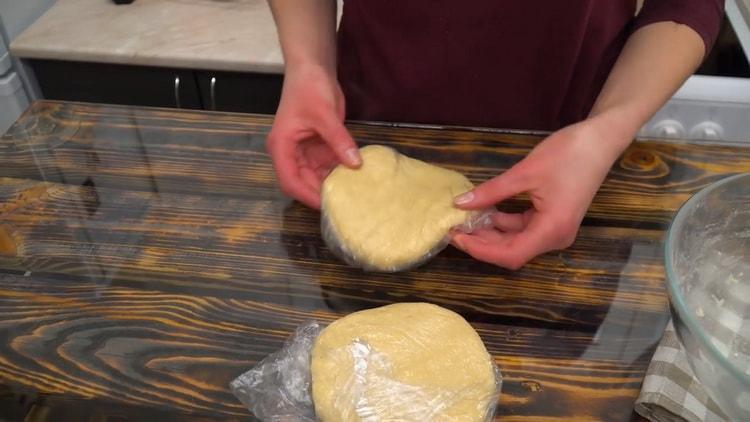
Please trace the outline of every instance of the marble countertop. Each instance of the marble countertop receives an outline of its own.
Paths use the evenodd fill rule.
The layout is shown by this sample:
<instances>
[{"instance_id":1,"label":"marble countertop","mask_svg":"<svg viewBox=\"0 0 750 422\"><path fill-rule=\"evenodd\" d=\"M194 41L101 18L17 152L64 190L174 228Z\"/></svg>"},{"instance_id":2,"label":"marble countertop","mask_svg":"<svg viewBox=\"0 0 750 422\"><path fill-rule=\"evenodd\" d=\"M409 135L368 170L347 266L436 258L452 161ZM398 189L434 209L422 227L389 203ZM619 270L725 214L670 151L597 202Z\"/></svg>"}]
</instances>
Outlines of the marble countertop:
<instances>
[{"instance_id":1,"label":"marble countertop","mask_svg":"<svg viewBox=\"0 0 750 422\"><path fill-rule=\"evenodd\" d=\"M738 0L737 3L738 6L742 12L745 20L748 26L750 26L750 0Z\"/></svg>"},{"instance_id":2,"label":"marble countertop","mask_svg":"<svg viewBox=\"0 0 750 422\"><path fill-rule=\"evenodd\" d=\"M58 0L55 5L11 43L11 53L22 58L52 59L199 69L279 73L283 72L283 61L272 16L266 0L137 0L129 5L116 5L110 0Z\"/></svg>"},{"instance_id":3,"label":"marble countertop","mask_svg":"<svg viewBox=\"0 0 750 422\"><path fill-rule=\"evenodd\" d=\"M737 3L744 5L745 10L750 11L750 0L741 0Z\"/></svg>"}]
</instances>

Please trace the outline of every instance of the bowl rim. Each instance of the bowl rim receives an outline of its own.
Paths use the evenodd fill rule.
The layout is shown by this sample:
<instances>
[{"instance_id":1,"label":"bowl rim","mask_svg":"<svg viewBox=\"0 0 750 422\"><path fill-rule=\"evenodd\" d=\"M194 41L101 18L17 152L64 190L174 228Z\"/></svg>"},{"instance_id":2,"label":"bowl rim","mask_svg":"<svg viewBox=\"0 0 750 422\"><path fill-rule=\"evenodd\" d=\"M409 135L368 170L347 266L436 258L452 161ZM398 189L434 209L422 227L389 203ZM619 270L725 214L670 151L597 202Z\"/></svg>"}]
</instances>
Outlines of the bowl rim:
<instances>
[{"instance_id":1,"label":"bowl rim","mask_svg":"<svg viewBox=\"0 0 750 422\"><path fill-rule=\"evenodd\" d=\"M750 172L726 177L703 188L696 193L681 206L670 224L664 246L665 268L669 298L680 319L686 322L689 331L697 336L702 346L712 354L714 359L743 383L750 387L750 374L740 370L727 359L710 340L693 313L689 311L675 281L676 277L672 270L673 264L670 251L677 228L683 225L687 211L691 206L705 197L711 192L724 185L743 178L750 178Z\"/></svg>"}]
</instances>

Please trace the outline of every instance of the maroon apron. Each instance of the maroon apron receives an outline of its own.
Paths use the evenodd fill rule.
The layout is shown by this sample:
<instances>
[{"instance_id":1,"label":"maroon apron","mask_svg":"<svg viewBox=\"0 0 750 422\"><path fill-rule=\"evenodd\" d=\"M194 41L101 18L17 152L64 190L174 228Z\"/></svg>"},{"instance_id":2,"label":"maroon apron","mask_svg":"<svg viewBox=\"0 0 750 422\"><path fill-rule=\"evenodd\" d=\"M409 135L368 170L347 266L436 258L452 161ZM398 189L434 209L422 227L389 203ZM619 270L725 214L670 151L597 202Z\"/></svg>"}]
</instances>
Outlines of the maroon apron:
<instances>
[{"instance_id":1,"label":"maroon apron","mask_svg":"<svg viewBox=\"0 0 750 422\"><path fill-rule=\"evenodd\" d=\"M586 117L634 25L635 0L477 0L466 2L451 0L345 0L338 38L338 75L347 101L347 118L354 119L529 129L555 129L580 120ZM690 7L706 16L696 18L708 27L708 37L715 36L721 12L707 15L704 9L720 9L721 0L648 0L644 12L653 4L656 12L640 13L638 21L682 20L681 15L690 15ZM707 7L695 8L697 2Z\"/></svg>"}]
</instances>

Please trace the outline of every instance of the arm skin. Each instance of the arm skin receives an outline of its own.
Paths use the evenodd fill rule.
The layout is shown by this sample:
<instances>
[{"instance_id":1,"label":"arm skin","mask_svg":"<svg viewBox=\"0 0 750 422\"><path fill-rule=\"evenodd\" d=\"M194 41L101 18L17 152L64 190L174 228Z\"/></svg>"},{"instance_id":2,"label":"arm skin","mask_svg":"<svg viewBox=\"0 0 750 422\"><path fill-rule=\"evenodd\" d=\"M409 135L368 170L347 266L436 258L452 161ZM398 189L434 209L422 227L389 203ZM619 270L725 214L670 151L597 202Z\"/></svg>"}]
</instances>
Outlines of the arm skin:
<instances>
[{"instance_id":1,"label":"arm skin","mask_svg":"<svg viewBox=\"0 0 750 422\"><path fill-rule=\"evenodd\" d=\"M627 41L587 119L557 131L542 142L524 159L509 170L455 199L457 206L468 209L478 209L496 204L521 193L528 193L533 207L521 214L496 213L493 218L496 227L471 234L454 234L453 244L478 259L511 269L519 268L537 255L571 246L581 222L595 194L615 160L629 145L640 127L662 106L699 65L706 52L702 38L691 27L671 22L659 22L639 28ZM343 125L345 110L344 98L336 78L335 61L336 54L335 33L336 6L334 0L269 0L274 15L285 60L285 77L281 102L267 143L282 190L312 208L320 208L320 184L331 168L340 163L353 167L362 165L355 143Z\"/></svg>"},{"instance_id":2,"label":"arm skin","mask_svg":"<svg viewBox=\"0 0 750 422\"><path fill-rule=\"evenodd\" d=\"M336 22L336 0L304 0L300 1L278 0L269 0L269 5L273 14L284 58L286 70L312 65L316 65L335 76L336 58L336 46L335 42Z\"/></svg>"},{"instance_id":3,"label":"arm skin","mask_svg":"<svg viewBox=\"0 0 750 422\"><path fill-rule=\"evenodd\" d=\"M564 249L573 243L582 220L596 193L612 165L632 141L640 127L664 104L700 64L706 52L703 38L690 27L672 22L659 22L642 27L631 35L623 49L587 119L557 131L544 140L521 161L505 172L456 198L456 206L467 209L478 209L494 205L521 193L528 193L533 207L521 214L496 213L493 217L494 227L469 234L453 234L453 244L477 259L511 269L517 269L538 255L554 250Z\"/></svg>"},{"instance_id":4,"label":"arm skin","mask_svg":"<svg viewBox=\"0 0 750 422\"><path fill-rule=\"evenodd\" d=\"M358 167L362 163L356 145L343 124L345 113L344 97L336 78L336 0L269 0L276 24L285 62L284 82L280 103L267 143L267 148L272 158L281 189L288 195L313 208L320 208L320 188L322 181L331 169L341 163L351 167Z\"/></svg>"}]
</instances>

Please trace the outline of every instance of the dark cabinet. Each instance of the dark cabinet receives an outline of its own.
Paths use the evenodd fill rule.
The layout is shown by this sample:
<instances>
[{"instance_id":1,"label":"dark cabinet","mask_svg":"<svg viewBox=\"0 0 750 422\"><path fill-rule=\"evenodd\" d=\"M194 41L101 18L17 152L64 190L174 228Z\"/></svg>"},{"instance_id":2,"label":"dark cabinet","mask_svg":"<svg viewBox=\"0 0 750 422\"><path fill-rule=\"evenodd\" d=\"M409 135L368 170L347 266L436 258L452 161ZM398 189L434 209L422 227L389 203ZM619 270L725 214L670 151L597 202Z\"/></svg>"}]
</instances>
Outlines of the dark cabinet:
<instances>
[{"instance_id":1,"label":"dark cabinet","mask_svg":"<svg viewBox=\"0 0 750 422\"><path fill-rule=\"evenodd\" d=\"M83 101L101 103L197 109L270 114L275 113L279 101L283 79L282 75L257 73L219 72L139 66L45 60L31 60L31 64L45 99Z\"/></svg>"},{"instance_id":2,"label":"dark cabinet","mask_svg":"<svg viewBox=\"0 0 750 422\"><path fill-rule=\"evenodd\" d=\"M33 60L31 64L44 97L48 99L163 107L177 107L197 109L203 108L194 72L188 70L134 66L42 60Z\"/></svg>"},{"instance_id":3,"label":"dark cabinet","mask_svg":"<svg viewBox=\"0 0 750 422\"><path fill-rule=\"evenodd\" d=\"M208 72L198 71L196 75L198 84L205 109L212 110L274 114L278 105L283 79L282 75L255 73L251 74L231 72Z\"/></svg>"}]
</instances>

